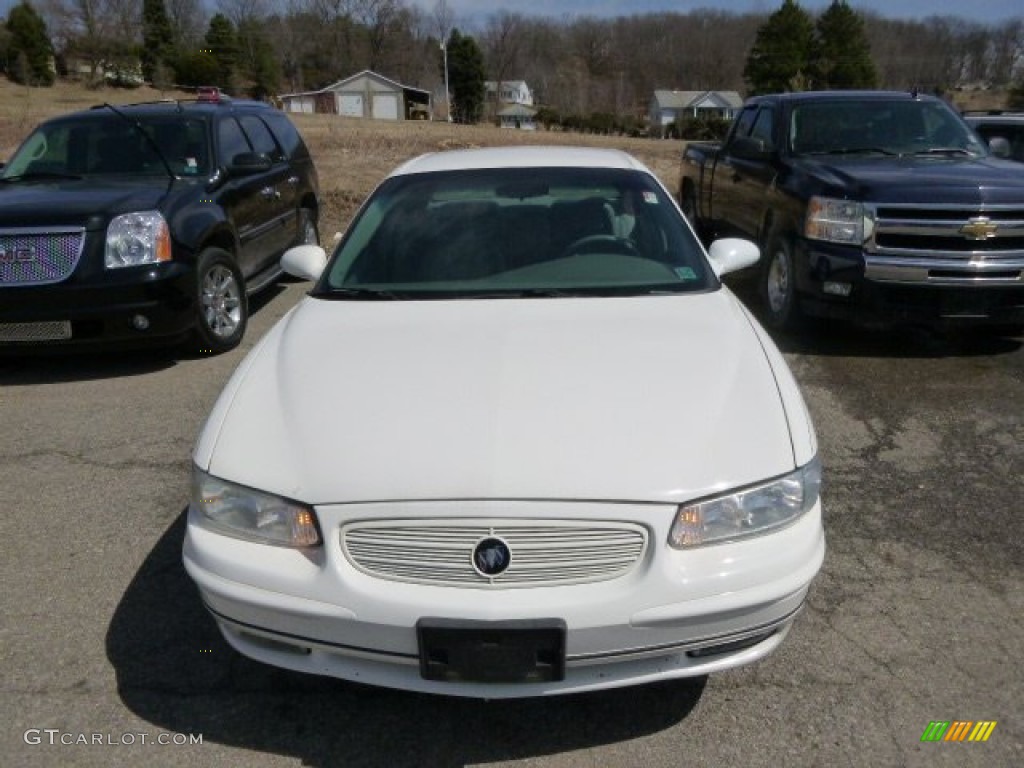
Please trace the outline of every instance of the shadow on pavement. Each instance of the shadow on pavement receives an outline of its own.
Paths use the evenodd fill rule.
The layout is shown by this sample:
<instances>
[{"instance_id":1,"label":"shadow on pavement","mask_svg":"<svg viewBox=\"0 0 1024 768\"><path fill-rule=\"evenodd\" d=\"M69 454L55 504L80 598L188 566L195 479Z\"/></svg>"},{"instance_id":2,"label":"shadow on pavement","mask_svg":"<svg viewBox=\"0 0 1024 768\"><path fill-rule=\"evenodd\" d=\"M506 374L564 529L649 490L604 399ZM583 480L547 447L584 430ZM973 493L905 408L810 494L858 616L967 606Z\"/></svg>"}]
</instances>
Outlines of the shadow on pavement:
<instances>
[{"instance_id":1,"label":"shadow on pavement","mask_svg":"<svg viewBox=\"0 0 1024 768\"><path fill-rule=\"evenodd\" d=\"M565 697L489 702L391 691L295 673L258 664L236 654L223 642L180 561L186 514L182 513L156 544L125 592L108 627L106 653L116 672L119 697L133 713L169 732L203 733L203 741L301 758L303 765L394 766L462 765L547 755L629 740L671 728L687 717L699 700L707 678Z\"/></svg>"}]
</instances>

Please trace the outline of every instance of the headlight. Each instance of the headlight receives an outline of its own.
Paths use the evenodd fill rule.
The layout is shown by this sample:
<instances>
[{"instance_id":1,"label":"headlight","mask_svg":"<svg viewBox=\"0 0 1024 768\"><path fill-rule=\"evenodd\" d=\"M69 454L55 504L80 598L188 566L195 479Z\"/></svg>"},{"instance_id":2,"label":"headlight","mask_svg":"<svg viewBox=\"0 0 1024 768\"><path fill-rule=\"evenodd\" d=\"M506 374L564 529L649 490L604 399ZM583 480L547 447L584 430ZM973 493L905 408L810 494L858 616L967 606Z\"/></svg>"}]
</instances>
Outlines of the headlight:
<instances>
[{"instance_id":1,"label":"headlight","mask_svg":"<svg viewBox=\"0 0 1024 768\"><path fill-rule=\"evenodd\" d=\"M217 532L260 543L297 547L318 546L321 542L315 514L308 506L221 480L193 467L193 476L191 506L198 514L195 518L201 525Z\"/></svg>"},{"instance_id":2,"label":"headlight","mask_svg":"<svg viewBox=\"0 0 1024 768\"><path fill-rule=\"evenodd\" d=\"M105 267L116 268L154 263L171 260L171 240L168 226L163 216L158 211L146 211L119 215L113 218L107 229L105 256Z\"/></svg>"},{"instance_id":3,"label":"headlight","mask_svg":"<svg viewBox=\"0 0 1024 768\"><path fill-rule=\"evenodd\" d=\"M693 547L770 532L788 524L813 507L818 498L821 484L821 464L816 456L805 466L786 476L772 482L726 495L679 507L670 533L669 544L675 548Z\"/></svg>"},{"instance_id":4,"label":"headlight","mask_svg":"<svg viewBox=\"0 0 1024 768\"><path fill-rule=\"evenodd\" d=\"M871 234L872 226L862 203L825 197L813 196L808 204L804 230L805 238L856 245L861 245Z\"/></svg>"}]
</instances>

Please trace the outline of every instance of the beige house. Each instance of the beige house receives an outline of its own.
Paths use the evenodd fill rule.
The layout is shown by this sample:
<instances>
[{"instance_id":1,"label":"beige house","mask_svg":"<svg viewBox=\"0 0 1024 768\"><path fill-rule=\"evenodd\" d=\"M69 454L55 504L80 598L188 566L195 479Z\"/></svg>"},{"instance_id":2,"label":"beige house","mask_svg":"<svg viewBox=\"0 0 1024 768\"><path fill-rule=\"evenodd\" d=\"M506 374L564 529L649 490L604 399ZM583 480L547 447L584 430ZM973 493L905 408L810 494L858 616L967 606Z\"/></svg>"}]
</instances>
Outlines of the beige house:
<instances>
[{"instance_id":1,"label":"beige house","mask_svg":"<svg viewBox=\"0 0 1024 768\"><path fill-rule=\"evenodd\" d=\"M324 113L355 117L391 120L428 119L431 111L431 97L429 92L401 84L369 70L365 70L319 90L299 93L284 94L279 97L284 111L296 113Z\"/></svg>"}]
</instances>

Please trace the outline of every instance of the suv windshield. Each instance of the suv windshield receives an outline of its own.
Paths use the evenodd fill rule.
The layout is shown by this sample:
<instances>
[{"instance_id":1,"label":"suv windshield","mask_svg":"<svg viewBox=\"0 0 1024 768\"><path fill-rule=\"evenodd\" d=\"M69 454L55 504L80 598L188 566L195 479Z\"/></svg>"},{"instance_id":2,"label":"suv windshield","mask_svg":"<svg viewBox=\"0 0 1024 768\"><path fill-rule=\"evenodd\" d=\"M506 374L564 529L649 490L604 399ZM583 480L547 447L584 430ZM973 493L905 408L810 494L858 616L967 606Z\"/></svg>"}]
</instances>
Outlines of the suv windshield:
<instances>
[{"instance_id":1,"label":"suv windshield","mask_svg":"<svg viewBox=\"0 0 1024 768\"><path fill-rule=\"evenodd\" d=\"M339 246L314 295L347 298L419 298L509 296L614 295L707 290L718 286L697 242L670 199L653 179L641 172L593 168L506 168L428 173L394 177L377 189Z\"/></svg>"},{"instance_id":2,"label":"suv windshield","mask_svg":"<svg viewBox=\"0 0 1024 768\"><path fill-rule=\"evenodd\" d=\"M817 102L796 106L790 116L790 148L794 154L878 154L897 155L922 154L978 156L987 154L986 148L951 109L937 102L907 99L887 101L868 100L853 102Z\"/></svg>"},{"instance_id":3,"label":"suv windshield","mask_svg":"<svg viewBox=\"0 0 1024 768\"><path fill-rule=\"evenodd\" d=\"M131 122L115 114L104 113L71 120L61 120L42 125L25 140L0 174L0 179L65 176L80 177L90 176L167 175L167 169L160 156L164 156L176 176L203 176L209 174L209 153L206 127L204 121L175 114L138 116L142 131L133 124L137 116L131 115ZM160 155L154 150L153 142L160 148ZM152 141L141 134L146 131Z\"/></svg>"}]
</instances>

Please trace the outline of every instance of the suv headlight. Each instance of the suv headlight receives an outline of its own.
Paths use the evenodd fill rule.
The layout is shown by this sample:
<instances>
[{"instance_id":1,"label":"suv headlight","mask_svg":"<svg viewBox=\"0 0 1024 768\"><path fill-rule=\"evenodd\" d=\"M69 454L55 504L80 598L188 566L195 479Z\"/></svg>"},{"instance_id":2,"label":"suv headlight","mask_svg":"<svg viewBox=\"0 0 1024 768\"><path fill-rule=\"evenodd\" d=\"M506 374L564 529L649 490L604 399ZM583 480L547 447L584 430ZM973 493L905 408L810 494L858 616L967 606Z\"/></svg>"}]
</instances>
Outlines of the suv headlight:
<instances>
[{"instance_id":1,"label":"suv headlight","mask_svg":"<svg viewBox=\"0 0 1024 768\"><path fill-rule=\"evenodd\" d=\"M670 533L669 544L675 548L688 548L767 533L787 525L812 508L818 499L821 485L821 462L816 456L809 463L786 476L765 484L679 507Z\"/></svg>"},{"instance_id":2,"label":"suv headlight","mask_svg":"<svg viewBox=\"0 0 1024 768\"><path fill-rule=\"evenodd\" d=\"M860 245L869 238L873 230L873 225L862 203L853 201L817 196L813 196L808 204L803 234L809 239L856 245Z\"/></svg>"},{"instance_id":3,"label":"suv headlight","mask_svg":"<svg viewBox=\"0 0 1024 768\"><path fill-rule=\"evenodd\" d=\"M297 547L310 547L320 545L321 539L314 510L305 505L221 480L193 466L191 508L197 512L193 519L206 528L224 534L260 543Z\"/></svg>"},{"instance_id":4,"label":"suv headlight","mask_svg":"<svg viewBox=\"0 0 1024 768\"><path fill-rule=\"evenodd\" d=\"M156 263L171 260L171 240L168 226L162 214L157 211L145 211L119 215L113 218L107 229L105 256L105 266L109 269Z\"/></svg>"}]
</instances>

